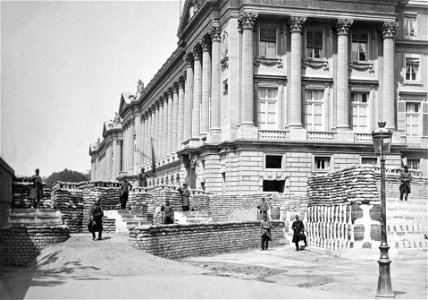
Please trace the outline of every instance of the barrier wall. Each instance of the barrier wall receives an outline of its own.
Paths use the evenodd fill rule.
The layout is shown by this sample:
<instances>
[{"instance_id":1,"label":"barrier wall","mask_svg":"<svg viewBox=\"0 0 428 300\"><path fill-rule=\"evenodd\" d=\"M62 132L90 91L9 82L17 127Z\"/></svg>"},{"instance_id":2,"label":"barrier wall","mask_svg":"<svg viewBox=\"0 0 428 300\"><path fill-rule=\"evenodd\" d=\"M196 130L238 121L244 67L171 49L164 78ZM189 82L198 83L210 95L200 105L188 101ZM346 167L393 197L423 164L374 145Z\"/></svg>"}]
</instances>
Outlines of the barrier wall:
<instances>
[{"instance_id":1,"label":"barrier wall","mask_svg":"<svg viewBox=\"0 0 428 300\"><path fill-rule=\"evenodd\" d=\"M261 247L260 225L259 222L235 222L231 223L221 223L201 224L145 226L131 230L129 236L129 242L132 247L161 257L173 259L194 256L207 255L219 253ZM269 243L275 245L286 242L284 238L284 222L276 221L272 221L272 233L273 241Z\"/></svg>"},{"instance_id":2,"label":"barrier wall","mask_svg":"<svg viewBox=\"0 0 428 300\"><path fill-rule=\"evenodd\" d=\"M20 266L29 266L34 258L35 259L42 249L49 244L62 242L66 241L69 237L70 232L67 226L14 226L12 227L7 227L0 229L0 263L5 265Z\"/></svg>"}]
</instances>

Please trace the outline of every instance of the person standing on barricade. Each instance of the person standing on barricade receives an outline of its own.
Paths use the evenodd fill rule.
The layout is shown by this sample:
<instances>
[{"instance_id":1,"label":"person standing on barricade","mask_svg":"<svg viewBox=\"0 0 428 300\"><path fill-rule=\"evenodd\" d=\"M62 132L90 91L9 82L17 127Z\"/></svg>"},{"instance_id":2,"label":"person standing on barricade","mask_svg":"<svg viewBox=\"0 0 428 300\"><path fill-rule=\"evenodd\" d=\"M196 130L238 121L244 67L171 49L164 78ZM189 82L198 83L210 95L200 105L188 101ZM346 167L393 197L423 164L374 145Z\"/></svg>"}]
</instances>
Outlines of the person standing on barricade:
<instances>
[{"instance_id":1,"label":"person standing on barricade","mask_svg":"<svg viewBox=\"0 0 428 300\"><path fill-rule=\"evenodd\" d=\"M142 167L141 172L139 175L139 183L140 187L147 187L147 175L145 173L145 169L143 168Z\"/></svg>"},{"instance_id":2,"label":"person standing on barricade","mask_svg":"<svg viewBox=\"0 0 428 300\"><path fill-rule=\"evenodd\" d=\"M403 194L404 196L404 201L407 201L408 199L408 194L412 193L411 192L411 188L410 183L413 178L411 173L409 170L407 165L405 165L404 168L405 169L401 171L399 179L400 179L400 185L399 189L400 193L400 200L403 201Z\"/></svg>"},{"instance_id":3,"label":"person standing on barricade","mask_svg":"<svg viewBox=\"0 0 428 300\"><path fill-rule=\"evenodd\" d=\"M182 187L178 188L178 190L181 196L182 200L182 210L185 211L189 211L190 201L190 192L186 183L183 183Z\"/></svg>"},{"instance_id":4,"label":"person standing on barricade","mask_svg":"<svg viewBox=\"0 0 428 300\"><path fill-rule=\"evenodd\" d=\"M264 215L262 221L260 222L261 236L261 250L268 250L268 244L271 239L272 241L271 230L271 224L269 220L268 219L267 215Z\"/></svg>"},{"instance_id":5,"label":"person standing on barricade","mask_svg":"<svg viewBox=\"0 0 428 300\"><path fill-rule=\"evenodd\" d=\"M164 214L164 219L163 223L166 224L173 224L174 222L174 211L170 204L169 200L166 200L165 205L163 208Z\"/></svg>"},{"instance_id":6,"label":"person standing on barricade","mask_svg":"<svg viewBox=\"0 0 428 300\"><path fill-rule=\"evenodd\" d=\"M128 201L129 190L132 190L132 185L128 182L126 177L125 176L124 181L121 182L120 191L120 199L121 209L126 209L127 199Z\"/></svg>"},{"instance_id":7,"label":"person standing on barricade","mask_svg":"<svg viewBox=\"0 0 428 300\"><path fill-rule=\"evenodd\" d=\"M264 216L268 217L268 212L269 208L268 204L265 202L265 198L263 197L262 196L261 203L257 206L259 209L259 218L260 220L264 220Z\"/></svg>"},{"instance_id":8,"label":"person standing on barricade","mask_svg":"<svg viewBox=\"0 0 428 300\"><path fill-rule=\"evenodd\" d=\"M30 189L30 194L29 199L33 200L32 201L31 206L33 208L37 208L41 198L43 197L43 185L42 180L39 174L39 169L35 169L35 176L34 174L31 178L31 182L33 182L33 186L31 190Z\"/></svg>"}]
</instances>

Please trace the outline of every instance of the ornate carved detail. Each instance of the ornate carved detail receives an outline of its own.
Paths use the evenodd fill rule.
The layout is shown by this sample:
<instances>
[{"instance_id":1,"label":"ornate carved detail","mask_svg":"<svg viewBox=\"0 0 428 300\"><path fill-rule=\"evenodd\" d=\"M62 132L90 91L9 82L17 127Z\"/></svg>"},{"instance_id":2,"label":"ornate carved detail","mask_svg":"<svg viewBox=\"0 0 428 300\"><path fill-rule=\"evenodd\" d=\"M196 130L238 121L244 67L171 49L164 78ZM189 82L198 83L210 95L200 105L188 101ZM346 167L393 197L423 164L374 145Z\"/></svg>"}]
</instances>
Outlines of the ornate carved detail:
<instances>
[{"instance_id":1,"label":"ornate carved detail","mask_svg":"<svg viewBox=\"0 0 428 300\"><path fill-rule=\"evenodd\" d=\"M201 50L201 46L199 43L194 46L192 51L194 60L200 60L201 58L202 48Z\"/></svg>"},{"instance_id":2,"label":"ornate carved detail","mask_svg":"<svg viewBox=\"0 0 428 300\"><path fill-rule=\"evenodd\" d=\"M336 24L336 31L338 35L347 35L352 24L353 24L353 20L351 19L338 19L337 23Z\"/></svg>"},{"instance_id":3,"label":"ornate carved detail","mask_svg":"<svg viewBox=\"0 0 428 300\"><path fill-rule=\"evenodd\" d=\"M187 79L187 70L184 70L182 77L183 77L184 81Z\"/></svg>"},{"instance_id":4,"label":"ornate carved detail","mask_svg":"<svg viewBox=\"0 0 428 300\"><path fill-rule=\"evenodd\" d=\"M247 13L244 12L240 14L238 18L238 29L241 34L243 30L244 29L248 29L253 30L256 19L258 15L251 12Z\"/></svg>"},{"instance_id":5,"label":"ornate carved detail","mask_svg":"<svg viewBox=\"0 0 428 300\"><path fill-rule=\"evenodd\" d=\"M163 93L163 98L162 96L163 102L163 103L167 103L168 101L169 92L167 89L167 91ZM172 96L172 91L171 94Z\"/></svg>"},{"instance_id":6,"label":"ornate carved detail","mask_svg":"<svg viewBox=\"0 0 428 300\"><path fill-rule=\"evenodd\" d=\"M272 58L260 57L256 57L255 60L255 65L259 66L260 64L268 66L272 66L276 65L278 69L279 68L283 68L282 59L280 58Z\"/></svg>"},{"instance_id":7,"label":"ornate carved detail","mask_svg":"<svg viewBox=\"0 0 428 300\"><path fill-rule=\"evenodd\" d=\"M221 28L217 26L211 26L208 30L208 34L209 34L213 42L219 42L221 39Z\"/></svg>"},{"instance_id":8,"label":"ornate carved detail","mask_svg":"<svg viewBox=\"0 0 428 300\"><path fill-rule=\"evenodd\" d=\"M144 90L144 84L142 80L140 79L138 79L137 86L137 94L142 94Z\"/></svg>"},{"instance_id":9,"label":"ornate carved detail","mask_svg":"<svg viewBox=\"0 0 428 300\"><path fill-rule=\"evenodd\" d=\"M174 92L174 82L172 85L167 88L167 93L169 98L171 98Z\"/></svg>"},{"instance_id":10,"label":"ornate carved detail","mask_svg":"<svg viewBox=\"0 0 428 300\"><path fill-rule=\"evenodd\" d=\"M185 54L184 59L185 62L187 66L192 67L193 65L193 54L190 52L189 52Z\"/></svg>"},{"instance_id":11,"label":"ornate carved detail","mask_svg":"<svg viewBox=\"0 0 428 300\"><path fill-rule=\"evenodd\" d=\"M223 71L228 68L229 64L229 58L228 56L224 56L226 57L222 58L220 62L221 64L222 71Z\"/></svg>"},{"instance_id":12,"label":"ornate carved detail","mask_svg":"<svg viewBox=\"0 0 428 300\"><path fill-rule=\"evenodd\" d=\"M202 49L202 51L211 51L211 39L209 35L207 34L203 36L200 41Z\"/></svg>"},{"instance_id":13,"label":"ornate carved detail","mask_svg":"<svg viewBox=\"0 0 428 300\"><path fill-rule=\"evenodd\" d=\"M329 64L327 60L315 60L303 58L302 61L302 68L311 67L309 68L317 69L322 68L326 71L329 70Z\"/></svg>"},{"instance_id":14,"label":"ornate carved detail","mask_svg":"<svg viewBox=\"0 0 428 300\"><path fill-rule=\"evenodd\" d=\"M180 88L184 89L185 83L185 78L186 78L184 74L182 77L181 75L178 79L178 84L179 88Z\"/></svg>"},{"instance_id":15,"label":"ornate carved detail","mask_svg":"<svg viewBox=\"0 0 428 300\"><path fill-rule=\"evenodd\" d=\"M397 29L399 25L398 23L394 21L389 21L391 22L384 22L383 26L382 27L383 38L393 38Z\"/></svg>"},{"instance_id":16,"label":"ornate carved detail","mask_svg":"<svg viewBox=\"0 0 428 300\"><path fill-rule=\"evenodd\" d=\"M176 80L176 82L174 82L172 86L173 90L173 93L178 93L179 84Z\"/></svg>"},{"instance_id":17,"label":"ornate carved detail","mask_svg":"<svg viewBox=\"0 0 428 300\"><path fill-rule=\"evenodd\" d=\"M228 33L225 31L224 30L221 34L221 56L224 57L228 55L229 44L228 37Z\"/></svg>"},{"instance_id":18,"label":"ornate carved detail","mask_svg":"<svg viewBox=\"0 0 428 300\"><path fill-rule=\"evenodd\" d=\"M370 74L374 72L374 64L370 62L358 62L354 61L349 64L349 68L352 70L353 69L359 71L364 71L368 70Z\"/></svg>"},{"instance_id":19,"label":"ornate carved detail","mask_svg":"<svg viewBox=\"0 0 428 300\"><path fill-rule=\"evenodd\" d=\"M306 18L305 17L293 16L290 18L289 24L291 33L292 32L301 32L303 28L303 25L306 20Z\"/></svg>"}]
</instances>

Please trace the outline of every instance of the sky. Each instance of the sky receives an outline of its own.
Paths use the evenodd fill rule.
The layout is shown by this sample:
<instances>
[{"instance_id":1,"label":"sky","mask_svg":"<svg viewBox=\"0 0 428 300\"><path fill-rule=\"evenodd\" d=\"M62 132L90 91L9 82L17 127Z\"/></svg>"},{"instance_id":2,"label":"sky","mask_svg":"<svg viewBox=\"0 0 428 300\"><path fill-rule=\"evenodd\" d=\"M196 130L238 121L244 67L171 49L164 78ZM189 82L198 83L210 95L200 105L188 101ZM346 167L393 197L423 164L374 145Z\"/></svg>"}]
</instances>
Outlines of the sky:
<instances>
[{"instance_id":1,"label":"sky","mask_svg":"<svg viewBox=\"0 0 428 300\"><path fill-rule=\"evenodd\" d=\"M1 1L1 91L0 156L14 169L17 176L30 176L38 167L42 177L67 169L82 172L90 171L89 145L102 137L103 122L112 119L118 110L121 92L127 91L135 93L138 79L142 79L146 86L177 46L177 32L179 21L180 5L178 1L87 1L83 2L67 1Z\"/></svg>"}]
</instances>

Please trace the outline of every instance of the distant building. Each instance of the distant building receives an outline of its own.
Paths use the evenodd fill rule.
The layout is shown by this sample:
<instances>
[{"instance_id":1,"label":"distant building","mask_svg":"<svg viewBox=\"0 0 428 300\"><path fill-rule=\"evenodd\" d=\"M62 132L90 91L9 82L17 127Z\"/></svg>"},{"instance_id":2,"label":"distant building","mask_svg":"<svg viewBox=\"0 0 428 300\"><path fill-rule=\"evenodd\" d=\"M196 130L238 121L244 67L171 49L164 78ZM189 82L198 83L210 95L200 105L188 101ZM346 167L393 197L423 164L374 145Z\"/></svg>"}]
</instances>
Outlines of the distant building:
<instances>
[{"instance_id":1,"label":"distant building","mask_svg":"<svg viewBox=\"0 0 428 300\"><path fill-rule=\"evenodd\" d=\"M102 142L91 145L92 180L114 180L119 176L136 176L143 166L149 173L152 169L152 148L154 153L156 173L147 180L149 185L177 185L185 181L193 188L216 192L284 191L305 192L307 177L319 172L326 172L356 164L378 164L372 145L371 131L377 128L377 121L387 121L386 127L394 132L392 151L386 162L388 168L400 168L404 162L412 169L421 170L426 174L428 127L427 78L428 39L427 26L428 7L426 1L375 0L350 1L346 0L316 1L295 0L289 1L185 1L178 32L178 47L145 88L140 86L136 95L122 94L119 109L120 123L104 125Z\"/></svg>"}]
</instances>

